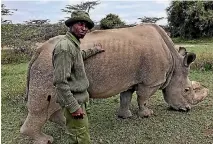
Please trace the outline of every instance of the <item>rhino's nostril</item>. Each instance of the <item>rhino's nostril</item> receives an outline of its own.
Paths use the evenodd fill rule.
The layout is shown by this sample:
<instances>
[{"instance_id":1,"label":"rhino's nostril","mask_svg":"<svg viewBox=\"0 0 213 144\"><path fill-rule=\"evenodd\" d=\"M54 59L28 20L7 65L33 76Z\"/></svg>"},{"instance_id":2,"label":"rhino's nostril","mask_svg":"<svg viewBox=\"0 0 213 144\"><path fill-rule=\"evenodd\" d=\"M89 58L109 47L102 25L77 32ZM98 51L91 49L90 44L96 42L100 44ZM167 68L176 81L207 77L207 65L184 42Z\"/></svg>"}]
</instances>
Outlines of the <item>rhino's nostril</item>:
<instances>
[{"instance_id":1,"label":"rhino's nostril","mask_svg":"<svg viewBox=\"0 0 213 144\"><path fill-rule=\"evenodd\" d=\"M187 112L192 108L190 106L186 106L186 110Z\"/></svg>"},{"instance_id":2,"label":"rhino's nostril","mask_svg":"<svg viewBox=\"0 0 213 144\"><path fill-rule=\"evenodd\" d=\"M179 111L182 112L186 112L187 111L186 108L179 108Z\"/></svg>"},{"instance_id":3,"label":"rhino's nostril","mask_svg":"<svg viewBox=\"0 0 213 144\"><path fill-rule=\"evenodd\" d=\"M192 108L189 106L187 106L183 108L179 108L179 111L186 112L187 112Z\"/></svg>"}]
</instances>

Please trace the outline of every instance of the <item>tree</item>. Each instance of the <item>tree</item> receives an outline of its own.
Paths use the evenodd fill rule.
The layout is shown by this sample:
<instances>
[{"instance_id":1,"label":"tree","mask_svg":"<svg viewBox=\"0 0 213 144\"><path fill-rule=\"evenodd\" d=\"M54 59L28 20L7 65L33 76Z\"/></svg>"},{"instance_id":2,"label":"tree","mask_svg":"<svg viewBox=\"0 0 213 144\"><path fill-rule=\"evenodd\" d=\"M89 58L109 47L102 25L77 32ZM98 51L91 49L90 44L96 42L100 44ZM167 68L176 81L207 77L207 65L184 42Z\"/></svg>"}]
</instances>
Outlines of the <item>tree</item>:
<instances>
[{"instance_id":1,"label":"tree","mask_svg":"<svg viewBox=\"0 0 213 144\"><path fill-rule=\"evenodd\" d=\"M170 26L171 36L175 37L179 36L183 38L188 38L192 39L193 38L208 37L212 37L213 35L213 2L211 1L172 1L167 9L169 28Z\"/></svg>"},{"instance_id":2,"label":"tree","mask_svg":"<svg viewBox=\"0 0 213 144\"><path fill-rule=\"evenodd\" d=\"M1 4L1 16L6 16L11 15L15 12L12 11L17 11L17 9L11 9L5 8L7 7L3 4ZM10 20L4 20L2 17L1 19L1 23L5 24L6 23L12 23L12 21Z\"/></svg>"},{"instance_id":3,"label":"tree","mask_svg":"<svg viewBox=\"0 0 213 144\"><path fill-rule=\"evenodd\" d=\"M165 18L163 17L158 17L160 18L156 17L147 17L145 16L141 18L137 18L141 20L141 23L155 23L160 20Z\"/></svg>"},{"instance_id":4,"label":"tree","mask_svg":"<svg viewBox=\"0 0 213 144\"><path fill-rule=\"evenodd\" d=\"M125 24L125 22L121 21L121 20L118 15L114 14L110 14L112 13L109 14L104 18L100 21L100 28L103 29L112 29L118 27L124 26Z\"/></svg>"},{"instance_id":5,"label":"tree","mask_svg":"<svg viewBox=\"0 0 213 144\"><path fill-rule=\"evenodd\" d=\"M66 5L65 9L61 9L63 13L64 12L65 12L69 14L70 13L71 13L76 10L80 10L85 11L89 13L91 9L95 9L93 8L99 4L101 3L98 1L88 1L86 2L81 2L80 4L72 5Z\"/></svg>"}]
</instances>

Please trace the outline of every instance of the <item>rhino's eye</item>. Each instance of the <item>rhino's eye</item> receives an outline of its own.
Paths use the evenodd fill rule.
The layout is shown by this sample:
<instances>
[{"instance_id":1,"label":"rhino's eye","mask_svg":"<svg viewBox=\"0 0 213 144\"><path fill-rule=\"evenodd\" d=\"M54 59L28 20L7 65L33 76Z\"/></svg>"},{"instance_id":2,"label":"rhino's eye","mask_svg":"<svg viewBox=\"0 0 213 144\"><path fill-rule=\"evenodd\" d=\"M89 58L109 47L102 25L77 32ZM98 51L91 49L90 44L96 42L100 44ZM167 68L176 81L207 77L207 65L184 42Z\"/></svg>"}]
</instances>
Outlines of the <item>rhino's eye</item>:
<instances>
[{"instance_id":1,"label":"rhino's eye","mask_svg":"<svg viewBox=\"0 0 213 144\"><path fill-rule=\"evenodd\" d=\"M190 89L191 88L185 88L184 92L187 93Z\"/></svg>"}]
</instances>

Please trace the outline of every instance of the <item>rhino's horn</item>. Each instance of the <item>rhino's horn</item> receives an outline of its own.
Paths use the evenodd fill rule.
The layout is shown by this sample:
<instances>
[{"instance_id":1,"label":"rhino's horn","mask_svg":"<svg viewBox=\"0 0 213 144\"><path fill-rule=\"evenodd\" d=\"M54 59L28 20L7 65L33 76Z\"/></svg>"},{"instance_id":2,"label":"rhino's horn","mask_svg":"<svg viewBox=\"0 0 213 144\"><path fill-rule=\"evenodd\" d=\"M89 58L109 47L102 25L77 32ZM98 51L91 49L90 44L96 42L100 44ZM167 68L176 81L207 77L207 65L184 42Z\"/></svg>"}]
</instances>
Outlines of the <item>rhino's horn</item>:
<instances>
[{"instance_id":1,"label":"rhino's horn","mask_svg":"<svg viewBox=\"0 0 213 144\"><path fill-rule=\"evenodd\" d=\"M208 95L209 91L207 88L202 88L200 83L195 81L192 81L192 85L194 92L195 90L195 95L193 99L193 103L191 104L195 105L204 100L207 95Z\"/></svg>"}]
</instances>

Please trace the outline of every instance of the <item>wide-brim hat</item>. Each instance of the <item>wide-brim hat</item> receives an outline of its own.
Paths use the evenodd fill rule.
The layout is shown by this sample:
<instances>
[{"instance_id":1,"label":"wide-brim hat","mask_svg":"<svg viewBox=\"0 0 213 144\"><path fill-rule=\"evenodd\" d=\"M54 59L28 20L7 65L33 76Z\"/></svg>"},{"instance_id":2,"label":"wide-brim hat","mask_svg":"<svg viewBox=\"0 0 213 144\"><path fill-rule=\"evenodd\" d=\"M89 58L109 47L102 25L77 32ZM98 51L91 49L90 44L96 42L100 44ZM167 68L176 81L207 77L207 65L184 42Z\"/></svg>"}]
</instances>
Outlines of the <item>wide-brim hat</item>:
<instances>
[{"instance_id":1,"label":"wide-brim hat","mask_svg":"<svg viewBox=\"0 0 213 144\"><path fill-rule=\"evenodd\" d=\"M88 24L88 28L91 29L94 27L94 23L90 18L89 14L87 12L83 11L74 11L73 13L72 11L71 18L69 18L69 19L65 21L65 25L68 27L72 25L77 22L82 21L86 22Z\"/></svg>"}]
</instances>

